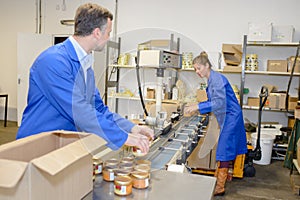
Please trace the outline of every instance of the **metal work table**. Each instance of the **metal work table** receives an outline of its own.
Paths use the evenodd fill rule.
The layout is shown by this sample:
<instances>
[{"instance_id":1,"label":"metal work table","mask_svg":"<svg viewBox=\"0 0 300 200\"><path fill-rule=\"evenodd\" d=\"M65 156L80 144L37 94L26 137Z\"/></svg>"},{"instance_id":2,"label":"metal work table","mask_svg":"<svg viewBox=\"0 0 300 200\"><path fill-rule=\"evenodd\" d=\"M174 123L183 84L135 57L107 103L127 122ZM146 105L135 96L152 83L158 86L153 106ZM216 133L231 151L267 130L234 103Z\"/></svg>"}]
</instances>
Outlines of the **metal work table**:
<instances>
[{"instance_id":1,"label":"metal work table","mask_svg":"<svg viewBox=\"0 0 300 200\"><path fill-rule=\"evenodd\" d=\"M188 118L183 118L178 122L174 124L170 132L164 135L159 135L158 139L152 145L148 154L142 157L136 158L137 160L142 159L151 161L151 180L149 188L142 190L132 188L132 194L128 196L118 196L114 194L114 183L103 181L101 175L97 175L94 185L93 191L86 196L84 200L130 200L134 199L141 200L159 200L170 199L174 200L191 199L200 199L207 200L212 198L216 180L214 177L211 177L186 173L171 172L166 170L168 164L176 164L177 159L182 159L182 141L187 141L189 138L188 134L193 132L194 127L187 128L190 126L196 126L201 117L195 116ZM132 152L128 152L120 150L118 151L112 151L104 155L106 156L99 156L103 160L111 158L121 159L124 156L131 156ZM170 148L168 149L161 149L160 147ZM176 131L183 134L175 134Z\"/></svg>"},{"instance_id":2,"label":"metal work table","mask_svg":"<svg viewBox=\"0 0 300 200\"><path fill-rule=\"evenodd\" d=\"M163 170L159 170L151 173L151 179L150 186L146 189L132 189L132 194L127 196L119 196L114 194L114 182L109 182L103 181L101 175L97 177L94 183L94 187L93 191L86 196L83 200L146 200L163 200L168 199L177 200L190 199L207 200L212 199L216 180L216 178L206 176L183 173L172 172Z\"/></svg>"}]
</instances>

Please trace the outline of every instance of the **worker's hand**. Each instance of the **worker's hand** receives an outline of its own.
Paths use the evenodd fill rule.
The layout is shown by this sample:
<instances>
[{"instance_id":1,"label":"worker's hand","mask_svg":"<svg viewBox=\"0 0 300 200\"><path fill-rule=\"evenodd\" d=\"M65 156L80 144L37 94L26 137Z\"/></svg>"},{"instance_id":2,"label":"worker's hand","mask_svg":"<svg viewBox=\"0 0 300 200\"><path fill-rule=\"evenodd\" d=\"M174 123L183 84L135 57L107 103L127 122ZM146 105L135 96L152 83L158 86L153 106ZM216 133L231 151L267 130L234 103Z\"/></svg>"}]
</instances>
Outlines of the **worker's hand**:
<instances>
[{"instance_id":1,"label":"worker's hand","mask_svg":"<svg viewBox=\"0 0 300 200\"><path fill-rule=\"evenodd\" d=\"M188 115L196 113L198 110L198 103L193 104L189 105L184 108L184 114L187 114Z\"/></svg>"},{"instance_id":2,"label":"worker's hand","mask_svg":"<svg viewBox=\"0 0 300 200\"><path fill-rule=\"evenodd\" d=\"M149 145L150 143L148 137L145 136L137 133L131 133L133 134L128 134L128 137L125 143L125 145L130 146L135 146L139 148L143 153L148 153L149 149Z\"/></svg>"},{"instance_id":3,"label":"worker's hand","mask_svg":"<svg viewBox=\"0 0 300 200\"><path fill-rule=\"evenodd\" d=\"M154 138L154 131L150 128L146 126L142 126L136 125L131 129L131 133L136 134L140 134L145 136L149 138L149 140L153 140Z\"/></svg>"}]
</instances>

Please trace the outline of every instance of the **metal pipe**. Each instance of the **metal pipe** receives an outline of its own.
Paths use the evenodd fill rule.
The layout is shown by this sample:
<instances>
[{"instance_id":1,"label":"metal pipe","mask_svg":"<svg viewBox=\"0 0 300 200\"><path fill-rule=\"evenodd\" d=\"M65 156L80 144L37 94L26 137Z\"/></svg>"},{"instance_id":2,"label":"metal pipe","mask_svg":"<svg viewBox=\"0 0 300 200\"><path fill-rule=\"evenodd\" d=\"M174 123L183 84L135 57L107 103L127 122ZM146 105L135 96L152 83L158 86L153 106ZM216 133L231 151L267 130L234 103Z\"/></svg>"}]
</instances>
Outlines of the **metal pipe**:
<instances>
[{"instance_id":1,"label":"metal pipe","mask_svg":"<svg viewBox=\"0 0 300 200\"><path fill-rule=\"evenodd\" d=\"M157 79L156 96L156 115L159 115L157 114L161 111L162 97L162 93L163 81L164 71L162 70L165 70L160 68L158 69L157 70Z\"/></svg>"}]
</instances>

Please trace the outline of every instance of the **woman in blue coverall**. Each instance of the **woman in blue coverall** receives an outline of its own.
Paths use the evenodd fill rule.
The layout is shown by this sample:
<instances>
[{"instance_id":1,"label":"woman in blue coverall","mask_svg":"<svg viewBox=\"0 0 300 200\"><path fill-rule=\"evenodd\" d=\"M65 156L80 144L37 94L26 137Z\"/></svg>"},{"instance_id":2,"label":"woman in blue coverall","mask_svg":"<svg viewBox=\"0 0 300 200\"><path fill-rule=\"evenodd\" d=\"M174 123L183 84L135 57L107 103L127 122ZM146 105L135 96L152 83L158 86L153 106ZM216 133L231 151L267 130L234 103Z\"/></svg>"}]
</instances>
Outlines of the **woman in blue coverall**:
<instances>
[{"instance_id":1,"label":"woman in blue coverall","mask_svg":"<svg viewBox=\"0 0 300 200\"><path fill-rule=\"evenodd\" d=\"M202 114L213 112L217 119L220 128L220 132L216 155L216 159L218 162L218 166L215 175L217 179L217 182L214 195L223 195L225 192L225 186L230 162L234 161L237 155L243 154L247 153L246 136L242 111L232 88L225 76L211 69L212 66L209 60L206 52L201 52L200 56L194 57L193 64L196 74L202 78L207 78L208 82L206 91L208 100L185 108L185 113L192 113L198 111Z\"/></svg>"}]
</instances>

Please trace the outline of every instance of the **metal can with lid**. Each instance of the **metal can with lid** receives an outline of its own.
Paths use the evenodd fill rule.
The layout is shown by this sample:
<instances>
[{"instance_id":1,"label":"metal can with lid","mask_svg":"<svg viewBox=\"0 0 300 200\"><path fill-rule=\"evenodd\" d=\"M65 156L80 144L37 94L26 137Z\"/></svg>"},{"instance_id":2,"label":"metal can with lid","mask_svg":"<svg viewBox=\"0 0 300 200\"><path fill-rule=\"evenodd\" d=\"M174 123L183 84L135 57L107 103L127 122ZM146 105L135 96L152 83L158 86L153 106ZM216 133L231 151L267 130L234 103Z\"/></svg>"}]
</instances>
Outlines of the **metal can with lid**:
<instances>
[{"instance_id":1,"label":"metal can with lid","mask_svg":"<svg viewBox=\"0 0 300 200\"><path fill-rule=\"evenodd\" d=\"M128 176L117 176L114 181L114 193L118 195L123 196L130 195L132 192L132 178Z\"/></svg>"},{"instance_id":2,"label":"metal can with lid","mask_svg":"<svg viewBox=\"0 0 300 200\"><path fill-rule=\"evenodd\" d=\"M144 189L148 187L149 185L149 173L147 172L137 171L133 171L131 175L132 175L133 185L134 188L140 189Z\"/></svg>"},{"instance_id":3,"label":"metal can with lid","mask_svg":"<svg viewBox=\"0 0 300 200\"><path fill-rule=\"evenodd\" d=\"M115 167L117 166L105 166L102 173L103 175L103 180L108 181L114 181L115 176L114 175L114 170L118 169Z\"/></svg>"}]
</instances>

